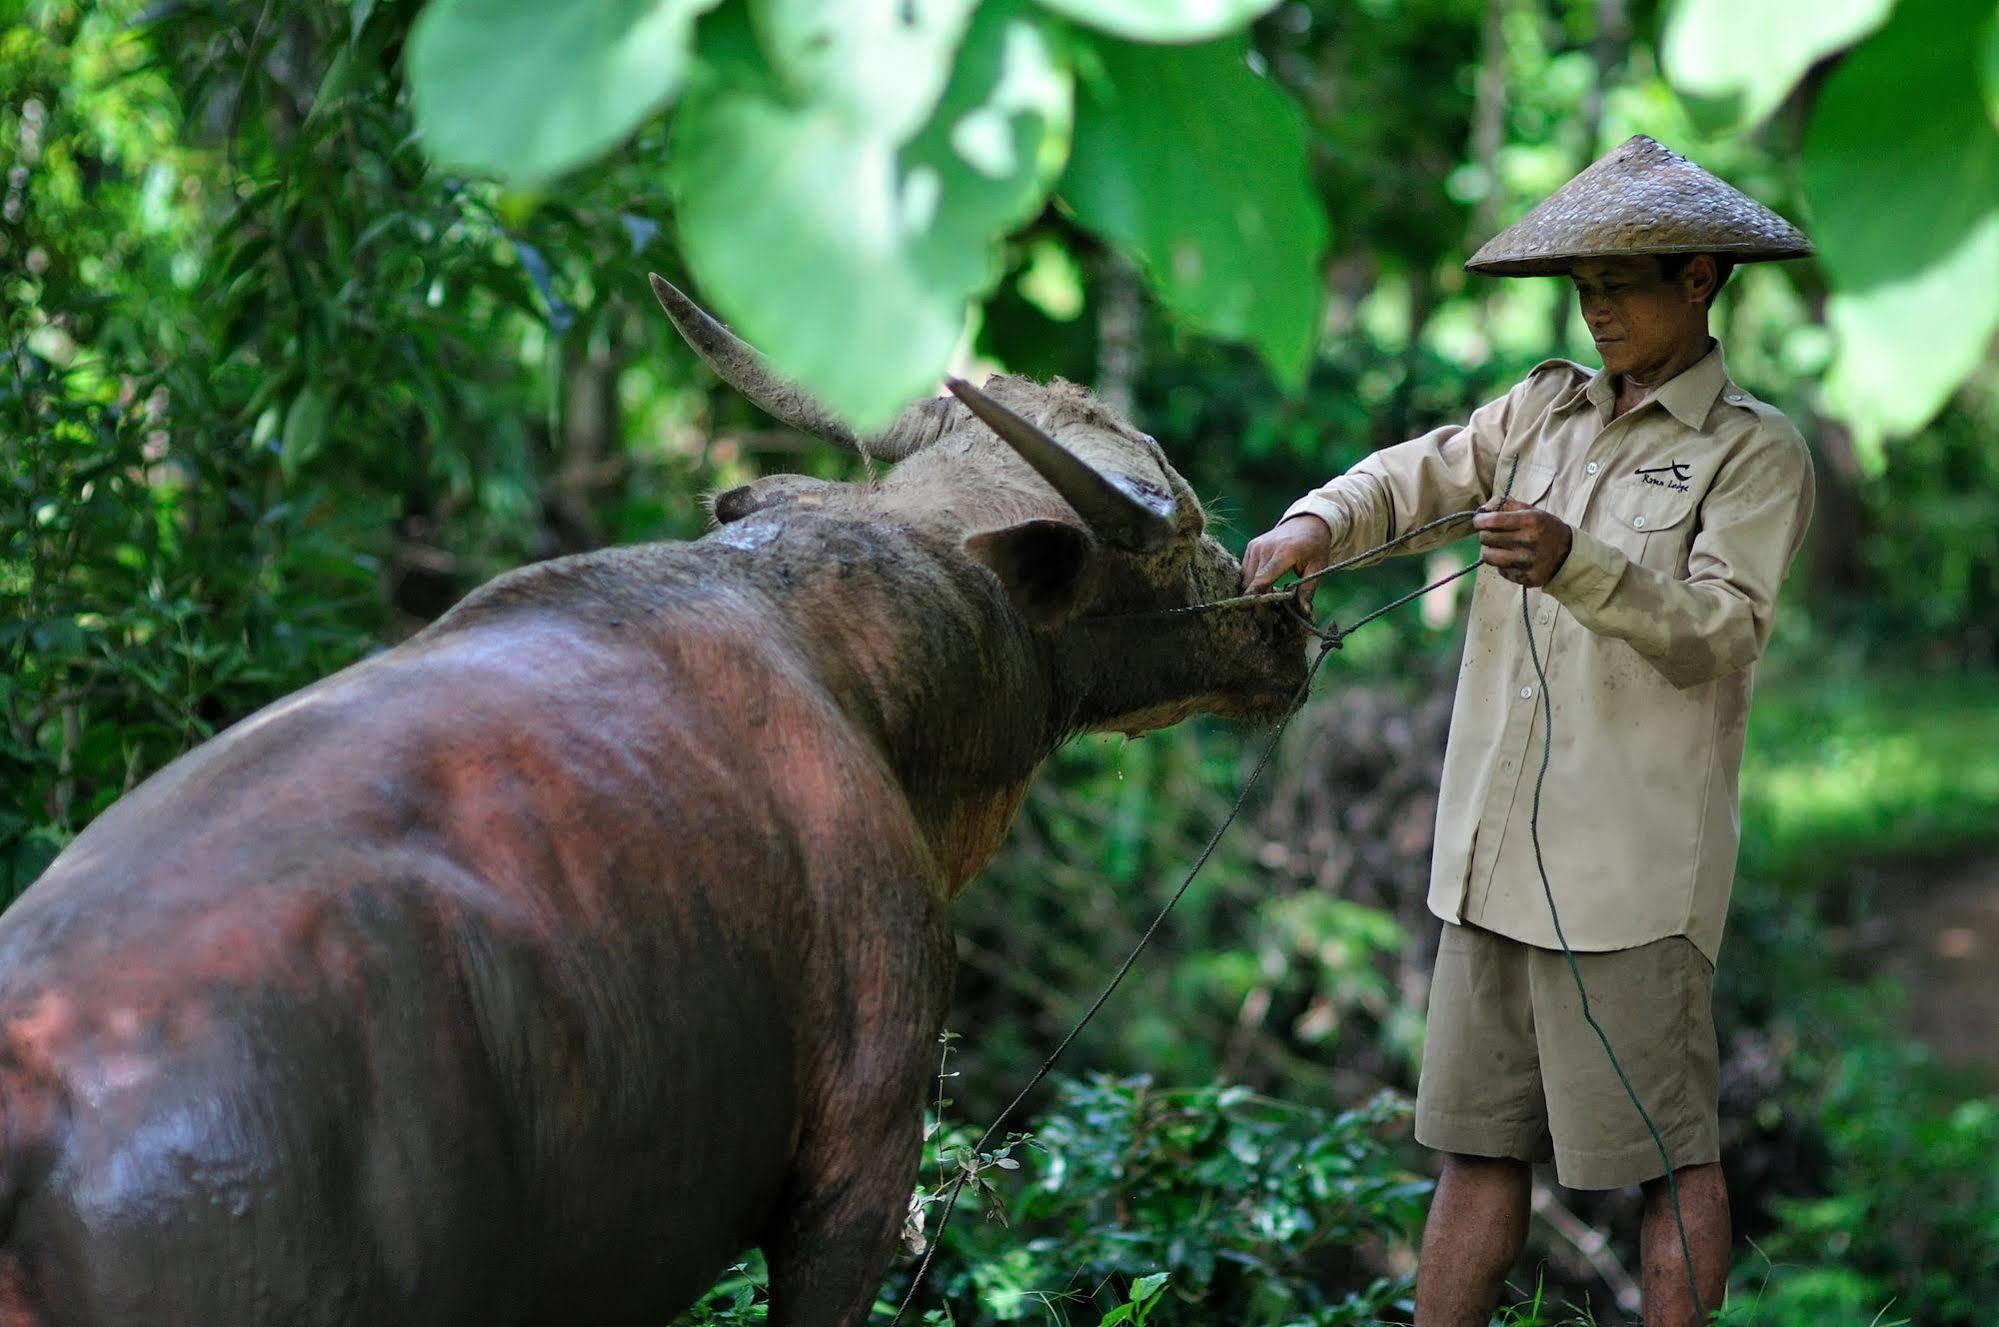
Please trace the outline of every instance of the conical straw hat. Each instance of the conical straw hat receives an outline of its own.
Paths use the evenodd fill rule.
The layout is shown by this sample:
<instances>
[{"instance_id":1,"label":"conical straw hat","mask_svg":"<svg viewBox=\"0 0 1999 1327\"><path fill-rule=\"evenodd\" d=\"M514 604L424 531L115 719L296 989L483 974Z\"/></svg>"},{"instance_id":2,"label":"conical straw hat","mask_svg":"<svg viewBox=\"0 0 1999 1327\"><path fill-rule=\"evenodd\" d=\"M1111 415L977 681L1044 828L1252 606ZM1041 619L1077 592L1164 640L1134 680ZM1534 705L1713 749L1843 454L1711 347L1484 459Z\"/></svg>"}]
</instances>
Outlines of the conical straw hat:
<instances>
[{"instance_id":1,"label":"conical straw hat","mask_svg":"<svg viewBox=\"0 0 1999 1327\"><path fill-rule=\"evenodd\" d=\"M1636 135L1586 168L1521 219L1483 245L1465 266L1470 271L1507 276L1565 274L1577 258L1708 252L1742 262L1793 258L1810 255L1814 248L1800 231L1769 209L1648 136Z\"/></svg>"}]
</instances>

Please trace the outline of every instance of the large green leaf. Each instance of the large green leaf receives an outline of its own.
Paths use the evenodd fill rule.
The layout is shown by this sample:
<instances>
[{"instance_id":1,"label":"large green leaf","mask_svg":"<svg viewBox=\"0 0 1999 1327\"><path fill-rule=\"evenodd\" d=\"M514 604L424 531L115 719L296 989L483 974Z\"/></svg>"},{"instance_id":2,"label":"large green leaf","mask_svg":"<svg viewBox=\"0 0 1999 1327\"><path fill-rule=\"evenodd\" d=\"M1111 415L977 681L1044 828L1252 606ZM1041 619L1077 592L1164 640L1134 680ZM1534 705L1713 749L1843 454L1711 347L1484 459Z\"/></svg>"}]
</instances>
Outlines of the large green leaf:
<instances>
[{"instance_id":1,"label":"large green leaf","mask_svg":"<svg viewBox=\"0 0 1999 1327\"><path fill-rule=\"evenodd\" d=\"M566 0L550 5L531 0L433 0L412 26L406 59L415 115L431 157L441 164L488 173L519 185L537 185L611 147L679 91L688 61L693 20L720 0Z\"/></svg>"},{"instance_id":2,"label":"large green leaf","mask_svg":"<svg viewBox=\"0 0 1999 1327\"><path fill-rule=\"evenodd\" d=\"M1851 292L1835 290L1828 302L1828 319L1840 346L1828 378L1828 401L1836 413L1853 421L1866 438L1909 433L1925 424L1978 364L1999 323L1999 211L1994 209L1955 247L1920 272L1898 281Z\"/></svg>"},{"instance_id":3,"label":"large green leaf","mask_svg":"<svg viewBox=\"0 0 1999 1327\"><path fill-rule=\"evenodd\" d=\"M1804 183L1815 221L1816 238L1833 290L1829 313L1840 342L1827 387L1834 407L1868 434L1907 432L1924 424L1983 356L1999 319L1999 139L1984 109L1972 35L1990 9L1990 0L1929 0L1902 5L1885 29L1855 50L1829 78L1819 97L1805 140ZM1922 115L1888 114L1883 108L1918 107Z\"/></svg>"},{"instance_id":4,"label":"large green leaf","mask_svg":"<svg viewBox=\"0 0 1999 1327\"><path fill-rule=\"evenodd\" d=\"M951 74L952 58L977 0L850 0L838 5L822 0L750 0L759 41L789 92L800 99L835 110L900 142L921 127L934 108Z\"/></svg>"},{"instance_id":5,"label":"large green leaf","mask_svg":"<svg viewBox=\"0 0 1999 1327\"><path fill-rule=\"evenodd\" d=\"M929 280L939 288L979 294L989 290L1002 273L997 239L1036 215L1069 157L1073 113L1073 78L1067 52L1052 38L1048 26L1010 2L982 10L975 40L967 42L935 116L900 154L905 189L921 195L936 186L939 204L924 224L911 226L912 252Z\"/></svg>"},{"instance_id":6,"label":"large green leaf","mask_svg":"<svg viewBox=\"0 0 1999 1327\"><path fill-rule=\"evenodd\" d=\"M1056 190L1084 224L1138 259L1163 302L1215 335L1252 342L1279 377L1300 384L1313 354L1323 291L1318 260L1327 240L1325 220L1310 183L1303 126L1295 107L1283 93L1248 68L1240 38L1194 46L1147 46L1113 41L1100 45L1102 77L1088 84L1078 111L1072 160Z\"/></svg>"},{"instance_id":7,"label":"large green leaf","mask_svg":"<svg viewBox=\"0 0 1999 1327\"><path fill-rule=\"evenodd\" d=\"M1278 0L1038 0L1044 6L1074 20L1126 39L1156 42L1203 42L1233 32L1277 6Z\"/></svg>"},{"instance_id":8,"label":"large green leaf","mask_svg":"<svg viewBox=\"0 0 1999 1327\"><path fill-rule=\"evenodd\" d=\"M1681 0L1672 11L1662 42L1662 63L1672 85L1687 97L1711 104L1709 118L1754 126L1776 108L1812 64L1851 45L1879 27L1894 7L1893 0Z\"/></svg>"},{"instance_id":9,"label":"large green leaf","mask_svg":"<svg viewBox=\"0 0 1999 1327\"><path fill-rule=\"evenodd\" d=\"M1038 208L1067 151L1072 77L1043 20L1008 0L987 0L966 31L956 65L929 120L905 144L895 132L901 113L860 96L836 95L799 105L779 87L737 77L691 90L677 116L672 174L682 245L703 295L784 372L862 429L882 425L911 398L934 390L964 326L968 302L997 280L997 241Z\"/></svg>"}]
</instances>

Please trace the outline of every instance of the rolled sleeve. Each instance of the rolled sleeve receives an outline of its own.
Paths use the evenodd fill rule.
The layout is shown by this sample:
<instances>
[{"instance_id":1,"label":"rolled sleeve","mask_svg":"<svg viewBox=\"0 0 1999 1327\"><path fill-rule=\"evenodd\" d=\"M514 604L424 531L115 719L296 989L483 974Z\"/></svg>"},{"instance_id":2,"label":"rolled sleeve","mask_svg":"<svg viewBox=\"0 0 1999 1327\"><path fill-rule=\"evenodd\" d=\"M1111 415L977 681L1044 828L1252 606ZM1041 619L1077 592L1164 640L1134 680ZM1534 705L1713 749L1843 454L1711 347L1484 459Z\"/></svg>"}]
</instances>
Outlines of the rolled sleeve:
<instances>
[{"instance_id":1,"label":"rolled sleeve","mask_svg":"<svg viewBox=\"0 0 1999 1327\"><path fill-rule=\"evenodd\" d=\"M1628 560L1622 552L1585 530L1572 526L1570 551L1559 569L1544 588L1582 621L1587 614L1599 614L1624 573Z\"/></svg>"},{"instance_id":2,"label":"rolled sleeve","mask_svg":"<svg viewBox=\"0 0 1999 1327\"><path fill-rule=\"evenodd\" d=\"M1348 542L1347 537L1351 524L1351 515L1346 507L1327 495L1329 485L1313 492L1295 502L1283 513L1280 522L1302 515L1316 516L1323 521L1331 532L1334 549L1338 549Z\"/></svg>"},{"instance_id":3,"label":"rolled sleeve","mask_svg":"<svg viewBox=\"0 0 1999 1327\"><path fill-rule=\"evenodd\" d=\"M1449 514L1478 506L1492 495L1498 459L1525 394L1545 385L1532 376L1512 391L1477 408L1466 424L1441 427L1414 439L1379 450L1331 481L1291 504L1283 518L1305 513L1321 517L1333 532L1332 558L1337 561L1395 538L1398 534ZM1464 536L1465 528L1445 528L1411 540L1394 551L1399 554L1420 552Z\"/></svg>"}]
</instances>

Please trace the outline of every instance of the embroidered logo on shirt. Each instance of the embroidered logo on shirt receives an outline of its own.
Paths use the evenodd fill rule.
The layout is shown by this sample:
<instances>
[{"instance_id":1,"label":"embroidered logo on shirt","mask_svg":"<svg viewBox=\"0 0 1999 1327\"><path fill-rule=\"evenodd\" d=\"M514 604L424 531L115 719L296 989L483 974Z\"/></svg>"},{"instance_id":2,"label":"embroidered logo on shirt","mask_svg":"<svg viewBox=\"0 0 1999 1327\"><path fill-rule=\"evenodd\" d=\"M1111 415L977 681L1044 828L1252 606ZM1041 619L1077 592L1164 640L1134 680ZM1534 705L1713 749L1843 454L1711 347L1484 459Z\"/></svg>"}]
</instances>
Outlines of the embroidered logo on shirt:
<instances>
[{"instance_id":1,"label":"embroidered logo on shirt","mask_svg":"<svg viewBox=\"0 0 1999 1327\"><path fill-rule=\"evenodd\" d=\"M1666 488L1675 492L1688 492L1692 476L1691 467L1677 461L1664 466L1634 469L1633 473L1638 476L1647 484ZM1659 478L1664 474L1671 478Z\"/></svg>"}]
</instances>

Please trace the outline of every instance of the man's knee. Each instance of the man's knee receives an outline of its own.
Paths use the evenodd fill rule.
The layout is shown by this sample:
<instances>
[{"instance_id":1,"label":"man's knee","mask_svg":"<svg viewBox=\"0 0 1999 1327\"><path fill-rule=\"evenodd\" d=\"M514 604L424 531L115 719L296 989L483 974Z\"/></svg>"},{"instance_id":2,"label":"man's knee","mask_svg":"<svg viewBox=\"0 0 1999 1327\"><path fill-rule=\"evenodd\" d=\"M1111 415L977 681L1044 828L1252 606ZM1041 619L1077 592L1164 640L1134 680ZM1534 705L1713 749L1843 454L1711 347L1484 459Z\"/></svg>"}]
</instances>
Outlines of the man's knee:
<instances>
[{"instance_id":1,"label":"man's knee","mask_svg":"<svg viewBox=\"0 0 1999 1327\"><path fill-rule=\"evenodd\" d=\"M1708 1162L1676 1168L1672 1174L1672 1184L1665 1175L1646 1181L1640 1186L1648 1205L1670 1204L1676 1188L1683 1204L1689 1201L1711 1202L1718 1197L1725 1200L1726 1186L1720 1162Z\"/></svg>"},{"instance_id":2,"label":"man's knee","mask_svg":"<svg viewBox=\"0 0 1999 1327\"><path fill-rule=\"evenodd\" d=\"M1442 1153L1443 1172L1429 1207L1425 1239L1425 1251L1466 1241L1486 1251L1481 1260L1508 1266L1524 1244L1530 1212L1531 1166L1526 1161L1453 1153Z\"/></svg>"},{"instance_id":3,"label":"man's knee","mask_svg":"<svg viewBox=\"0 0 1999 1327\"><path fill-rule=\"evenodd\" d=\"M1485 1228L1492 1234L1508 1238L1516 1229L1523 1240L1529 1213L1532 1172L1530 1163L1516 1159L1443 1152L1442 1174L1430 1208L1430 1222L1451 1225L1468 1224Z\"/></svg>"}]
</instances>

